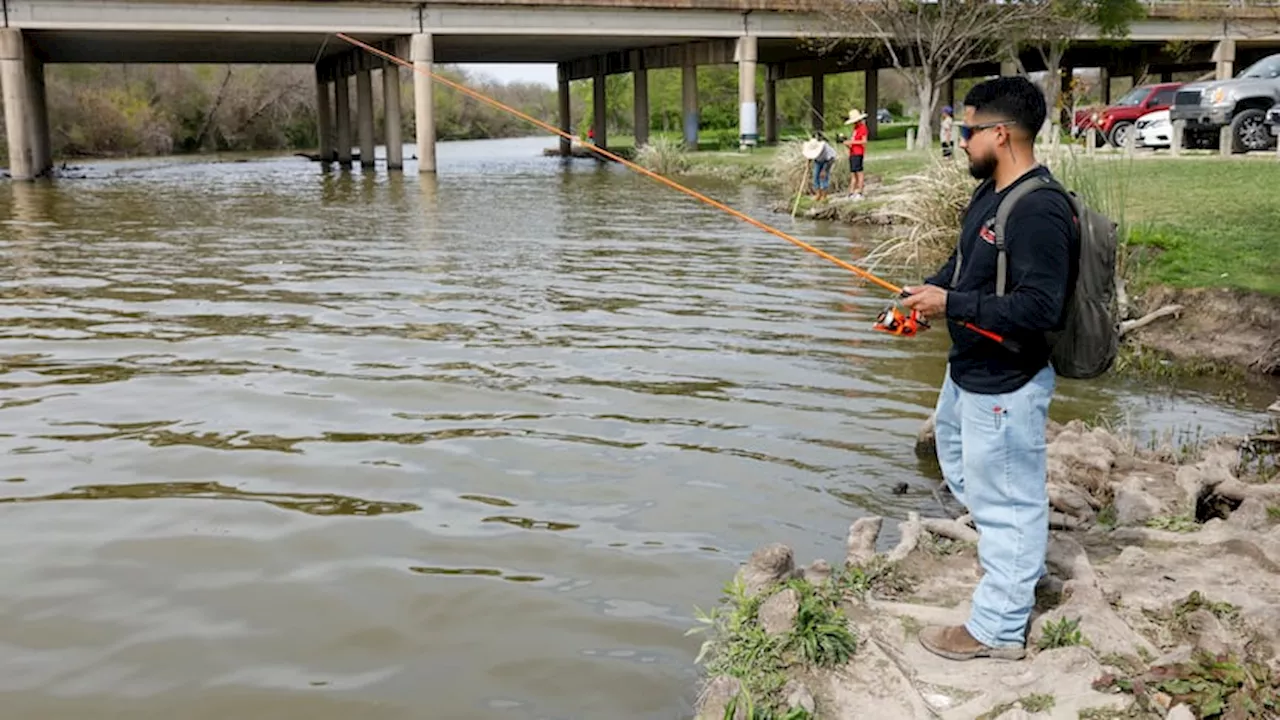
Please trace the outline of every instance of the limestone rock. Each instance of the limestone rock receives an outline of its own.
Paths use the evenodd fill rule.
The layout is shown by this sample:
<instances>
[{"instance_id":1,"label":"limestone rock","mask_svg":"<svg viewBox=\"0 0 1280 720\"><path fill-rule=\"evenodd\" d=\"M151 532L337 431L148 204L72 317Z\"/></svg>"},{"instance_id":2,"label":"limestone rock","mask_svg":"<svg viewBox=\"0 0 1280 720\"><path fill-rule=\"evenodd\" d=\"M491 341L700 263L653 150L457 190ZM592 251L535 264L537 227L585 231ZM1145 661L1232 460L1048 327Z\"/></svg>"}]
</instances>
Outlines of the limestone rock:
<instances>
[{"instance_id":1,"label":"limestone rock","mask_svg":"<svg viewBox=\"0 0 1280 720\"><path fill-rule=\"evenodd\" d=\"M861 565L869 561L874 557L876 541L882 526L883 518L875 516L858 519L851 525L847 541L847 552L846 563L850 565Z\"/></svg>"},{"instance_id":2,"label":"limestone rock","mask_svg":"<svg viewBox=\"0 0 1280 720\"><path fill-rule=\"evenodd\" d=\"M698 713L695 720L723 720L730 702L741 692L741 684L737 679L727 676L717 676L706 685L698 701ZM747 714L745 704L740 702L733 716L734 720L747 720Z\"/></svg>"},{"instance_id":3,"label":"limestone rock","mask_svg":"<svg viewBox=\"0 0 1280 720\"><path fill-rule=\"evenodd\" d=\"M787 707L791 709L801 708L812 716L816 710L816 704L813 695L805 685L797 680L792 679L784 686L783 691Z\"/></svg>"},{"instance_id":4,"label":"limestone rock","mask_svg":"<svg viewBox=\"0 0 1280 720\"><path fill-rule=\"evenodd\" d=\"M773 543L759 548L754 552L741 572L748 596L753 596L773 585L791 578L795 573L793 552L790 547L780 543Z\"/></svg>"},{"instance_id":5,"label":"limestone rock","mask_svg":"<svg viewBox=\"0 0 1280 720\"><path fill-rule=\"evenodd\" d=\"M1052 483L1047 488L1051 507L1071 516L1083 519L1092 519L1095 514L1096 504L1091 497L1074 486Z\"/></svg>"},{"instance_id":6,"label":"limestone rock","mask_svg":"<svg viewBox=\"0 0 1280 720\"><path fill-rule=\"evenodd\" d=\"M936 457L936 414L930 414L921 427L918 432L915 447L916 456L923 458L929 458Z\"/></svg>"},{"instance_id":7,"label":"limestone rock","mask_svg":"<svg viewBox=\"0 0 1280 720\"><path fill-rule=\"evenodd\" d=\"M998 716L996 720L1030 720L1033 716L1024 709L1020 707L1014 707L1004 712Z\"/></svg>"},{"instance_id":8,"label":"limestone rock","mask_svg":"<svg viewBox=\"0 0 1280 720\"><path fill-rule=\"evenodd\" d=\"M1165 720L1198 720L1191 708L1184 704L1178 704L1169 710L1165 716Z\"/></svg>"},{"instance_id":9,"label":"limestone rock","mask_svg":"<svg viewBox=\"0 0 1280 720\"><path fill-rule=\"evenodd\" d=\"M1243 530L1257 530L1266 527L1269 522L1268 505L1258 497L1247 497L1237 509L1233 511L1228 519L1228 524Z\"/></svg>"},{"instance_id":10,"label":"limestone rock","mask_svg":"<svg viewBox=\"0 0 1280 720\"><path fill-rule=\"evenodd\" d=\"M1149 519L1161 514L1162 506L1161 501L1146 491L1144 479L1138 476L1129 476L1115 490L1114 504L1118 524L1124 526L1142 525Z\"/></svg>"},{"instance_id":11,"label":"limestone rock","mask_svg":"<svg viewBox=\"0 0 1280 720\"><path fill-rule=\"evenodd\" d=\"M831 566L824 559L816 559L808 567L803 570L802 575L805 580L811 584L815 585L819 585L829 580L833 572Z\"/></svg>"},{"instance_id":12,"label":"limestone rock","mask_svg":"<svg viewBox=\"0 0 1280 720\"><path fill-rule=\"evenodd\" d=\"M767 634L771 636L783 634L792 630L799 607L799 595L795 589L787 588L776 593L765 600L758 610L758 618L761 625Z\"/></svg>"},{"instance_id":13,"label":"limestone rock","mask_svg":"<svg viewBox=\"0 0 1280 720\"><path fill-rule=\"evenodd\" d=\"M1232 652L1230 635L1215 615L1206 609L1199 609L1187 615L1185 621L1195 640L1195 646L1214 655Z\"/></svg>"}]
</instances>

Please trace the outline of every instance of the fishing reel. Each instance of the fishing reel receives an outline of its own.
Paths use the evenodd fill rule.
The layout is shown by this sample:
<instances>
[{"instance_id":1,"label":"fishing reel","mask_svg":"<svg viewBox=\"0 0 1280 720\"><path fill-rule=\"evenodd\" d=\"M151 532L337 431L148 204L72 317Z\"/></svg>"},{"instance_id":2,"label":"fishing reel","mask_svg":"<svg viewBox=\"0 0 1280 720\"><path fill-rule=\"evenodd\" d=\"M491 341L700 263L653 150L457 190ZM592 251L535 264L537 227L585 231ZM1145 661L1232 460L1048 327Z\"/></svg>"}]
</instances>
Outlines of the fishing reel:
<instances>
[{"instance_id":1,"label":"fishing reel","mask_svg":"<svg viewBox=\"0 0 1280 720\"><path fill-rule=\"evenodd\" d=\"M918 332L929 329L929 322L915 310L911 310L909 314L903 314L896 305L890 305L879 314L872 329L891 334L906 337L914 337Z\"/></svg>"}]
</instances>

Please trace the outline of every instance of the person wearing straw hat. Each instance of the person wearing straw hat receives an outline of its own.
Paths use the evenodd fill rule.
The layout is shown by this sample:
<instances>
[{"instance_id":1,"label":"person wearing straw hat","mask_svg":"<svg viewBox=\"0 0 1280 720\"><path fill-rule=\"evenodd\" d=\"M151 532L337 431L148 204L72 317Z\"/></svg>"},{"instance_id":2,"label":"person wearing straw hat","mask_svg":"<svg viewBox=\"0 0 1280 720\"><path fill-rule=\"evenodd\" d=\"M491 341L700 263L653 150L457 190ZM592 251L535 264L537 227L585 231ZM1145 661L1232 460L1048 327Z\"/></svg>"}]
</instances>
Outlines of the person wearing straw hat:
<instances>
[{"instance_id":1,"label":"person wearing straw hat","mask_svg":"<svg viewBox=\"0 0 1280 720\"><path fill-rule=\"evenodd\" d=\"M803 144L801 150L803 156L814 163L813 172L813 185L815 192L815 201L820 202L825 200L830 184L830 171L837 156L836 152L821 133L817 133Z\"/></svg>"},{"instance_id":2,"label":"person wearing straw hat","mask_svg":"<svg viewBox=\"0 0 1280 720\"><path fill-rule=\"evenodd\" d=\"M864 171L864 163L867 141L869 133L865 122L866 114L855 108L850 110L848 117L844 124L854 126L848 143L850 170L851 175L849 193L856 199L862 199L865 186Z\"/></svg>"},{"instance_id":3,"label":"person wearing straw hat","mask_svg":"<svg viewBox=\"0 0 1280 720\"><path fill-rule=\"evenodd\" d=\"M943 158L951 158L953 154L954 143L953 138L953 109L951 105L947 105L942 108L942 115L940 123L939 136L942 149Z\"/></svg>"}]
</instances>

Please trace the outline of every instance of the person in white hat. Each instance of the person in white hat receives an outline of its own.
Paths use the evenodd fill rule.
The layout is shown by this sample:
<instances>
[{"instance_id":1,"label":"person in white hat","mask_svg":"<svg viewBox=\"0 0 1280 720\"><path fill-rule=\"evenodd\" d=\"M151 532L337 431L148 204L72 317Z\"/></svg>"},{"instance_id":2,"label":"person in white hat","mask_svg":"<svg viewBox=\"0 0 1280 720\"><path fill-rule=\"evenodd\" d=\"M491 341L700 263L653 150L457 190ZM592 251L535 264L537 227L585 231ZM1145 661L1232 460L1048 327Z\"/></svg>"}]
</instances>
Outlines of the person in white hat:
<instances>
[{"instance_id":1,"label":"person in white hat","mask_svg":"<svg viewBox=\"0 0 1280 720\"><path fill-rule=\"evenodd\" d=\"M855 108L851 110L845 124L854 126L848 143L850 170L851 175L849 193L856 199L862 199L865 186L864 171L864 164L866 148L869 132L865 122L866 114Z\"/></svg>"},{"instance_id":2,"label":"person in white hat","mask_svg":"<svg viewBox=\"0 0 1280 720\"><path fill-rule=\"evenodd\" d=\"M801 149L803 156L814 162L812 181L815 192L815 201L820 202L824 201L830 186L830 172L837 155L835 150L819 132L803 144Z\"/></svg>"}]
</instances>

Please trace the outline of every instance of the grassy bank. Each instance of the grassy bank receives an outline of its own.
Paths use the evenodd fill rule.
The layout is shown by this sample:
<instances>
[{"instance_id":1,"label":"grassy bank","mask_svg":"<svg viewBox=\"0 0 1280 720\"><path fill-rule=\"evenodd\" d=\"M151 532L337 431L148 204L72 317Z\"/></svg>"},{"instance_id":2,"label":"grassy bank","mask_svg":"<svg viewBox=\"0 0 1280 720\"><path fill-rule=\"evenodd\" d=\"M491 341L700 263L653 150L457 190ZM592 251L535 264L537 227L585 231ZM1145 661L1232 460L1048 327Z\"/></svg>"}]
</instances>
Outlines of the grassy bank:
<instances>
[{"instance_id":1,"label":"grassy bank","mask_svg":"<svg viewBox=\"0 0 1280 720\"><path fill-rule=\"evenodd\" d=\"M1137 255L1141 264L1136 278L1182 288L1227 288L1280 296L1280 202L1275 199L1274 189L1280 181L1280 163L1267 157L1224 160L1213 158L1184 158L1133 162L1126 206L1130 222L1130 245L1146 250Z\"/></svg>"}]
</instances>

